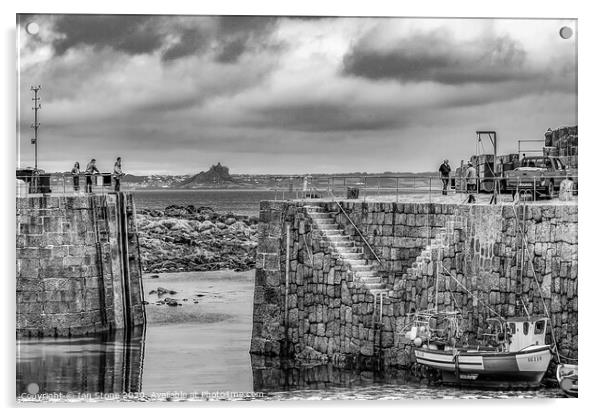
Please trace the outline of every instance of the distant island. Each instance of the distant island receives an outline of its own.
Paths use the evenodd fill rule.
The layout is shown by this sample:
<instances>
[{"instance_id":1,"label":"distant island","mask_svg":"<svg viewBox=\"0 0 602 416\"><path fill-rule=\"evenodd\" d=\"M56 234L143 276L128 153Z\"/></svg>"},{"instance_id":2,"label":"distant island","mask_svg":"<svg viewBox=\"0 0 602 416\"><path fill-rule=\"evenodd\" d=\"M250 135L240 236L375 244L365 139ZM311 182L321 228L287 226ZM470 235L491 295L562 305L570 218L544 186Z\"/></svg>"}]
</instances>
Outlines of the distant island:
<instances>
[{"instance_id":1,"label":"distant island","mask_svg":"<svg viewBox=\"0 0 602 416\"><path fill-rule=\"evenodd\" d=\"M275 187L281 187L291 178L295 178L297 184L303 176L310 176L315 181L336 176L343 177L353 177L359 179L364 177L387 176L421 177L430 176L438 176L437 172L392 172L388 171L378 173L356 172L346 172L329 174L321 173L296 174L290 175L284 174L280 175L270 174L230 174L230 169L219 162L207 170L195 174L169 175L162 174L140 175L126 174L122 179L122 186L123 190L148 189L271 189ZM71 177L70 172L50 173L53 184L58 186L62 176Z\"/></svg>"},{"instance_id":2,"label":"distant island","mask_svg":"<svg viewBox=\"0 0 602 416\"><path fill-rule=\"evenodd\" d=\"M212 165L208 171L198 173L176 185L177 188L189 189L202 188L221 188L240 187L241 183L232 177L229 172L229 167L223 166L218 161L217 165Z\"/></svg>"}]
</instances>

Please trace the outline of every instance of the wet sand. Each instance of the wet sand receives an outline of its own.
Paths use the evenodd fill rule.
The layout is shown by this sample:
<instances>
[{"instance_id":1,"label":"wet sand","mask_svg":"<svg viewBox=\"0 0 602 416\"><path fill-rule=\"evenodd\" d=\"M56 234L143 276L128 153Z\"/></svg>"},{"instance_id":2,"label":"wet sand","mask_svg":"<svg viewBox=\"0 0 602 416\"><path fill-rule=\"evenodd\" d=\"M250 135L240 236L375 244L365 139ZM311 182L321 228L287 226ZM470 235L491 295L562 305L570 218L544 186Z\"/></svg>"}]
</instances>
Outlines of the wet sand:
<instances>
[{"instance_id":1,"label":"wet sand","mask_svg":"<svg viewBox=\"0 0 602 416\"><path fill-rule=\"evenodd\" d=\"M146 307L147 318L146 339L142 388L145 393L173 391L252 391L252 375L249 351L252 323L252 305L254 281L254 271L240 272L219 271L215 272L192 272L159 274L159 278L149 278L154 274L146 274L143 279L145 298L149 303ZM154 294L148 294L159 287L176 291L176 294L161 296L177 299L182 306L155 305L155 301L161 298Z\"/></svg>"}]
</instances>

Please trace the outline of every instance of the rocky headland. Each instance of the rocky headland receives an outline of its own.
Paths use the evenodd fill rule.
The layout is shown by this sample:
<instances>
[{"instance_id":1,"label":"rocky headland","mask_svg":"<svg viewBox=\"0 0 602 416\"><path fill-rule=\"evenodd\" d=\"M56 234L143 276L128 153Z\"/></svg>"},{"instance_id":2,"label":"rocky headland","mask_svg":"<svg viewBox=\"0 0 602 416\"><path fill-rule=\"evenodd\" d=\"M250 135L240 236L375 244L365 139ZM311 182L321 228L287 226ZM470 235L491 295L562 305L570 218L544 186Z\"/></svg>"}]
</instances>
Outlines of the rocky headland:
<instances>
[{"instance_id":1,"label":"rocky headland","mask_svg":"<svg viewBox=\"0 0 602 416\"><path fill-rule=\"evenodd\" d=\"M151 209L139 209L136 218L139 235L139 242L143 271L153 273L170 272L225 270L244 271L254 268L257 242L257 218L225 213L219 213L208 207L180 206L172 205L163 210Z\"/></svg>"}]
</instances>

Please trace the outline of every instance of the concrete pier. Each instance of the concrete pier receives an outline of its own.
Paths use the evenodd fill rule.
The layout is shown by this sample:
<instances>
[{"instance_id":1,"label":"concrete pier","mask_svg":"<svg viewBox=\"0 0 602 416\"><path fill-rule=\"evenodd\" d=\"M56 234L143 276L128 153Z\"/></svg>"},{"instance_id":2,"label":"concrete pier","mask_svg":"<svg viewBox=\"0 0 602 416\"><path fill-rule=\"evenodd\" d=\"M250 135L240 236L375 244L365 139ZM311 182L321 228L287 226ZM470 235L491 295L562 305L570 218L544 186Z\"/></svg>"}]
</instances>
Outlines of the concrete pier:
<instances>
[{"instance_id":1,"label":"concrete pier","mask_svg":"<svg viewBox=\"0 0 602 416\"><path fill-rule=\"evenodd\" d=\"M294 201L264 201L261 205L251 350L254 354L338 363L379 363L390 367L410 365L413 360L411 347L404 337L405 329L411 322L410 312L438 306L439 310L461 309L466 320L468 341L480 339L492 310L505 317L549 314L561 355L572 358L578 357L577 205L570 204L488 205L426 203L358 202ZM435 277L439 275L439 295L435 296ZM441 275L438 264L454 277ZM375 250L373 254L367 247L366 242Z\"/></svg>"},{"instance_id":2,"label":"concrete pier","mask_svg":"<svg viewBox=\"0 0 602 416\"><path fill-rule=\"evenodd\" d=\"M17 337L38 336L73 336L100 333L118 329L130 329L145 323L141 269L133 197L129 194L118 193L103 195L33 195L17 198L16 216L17 226L16 247Z\"/></svg>"}]
</instances>

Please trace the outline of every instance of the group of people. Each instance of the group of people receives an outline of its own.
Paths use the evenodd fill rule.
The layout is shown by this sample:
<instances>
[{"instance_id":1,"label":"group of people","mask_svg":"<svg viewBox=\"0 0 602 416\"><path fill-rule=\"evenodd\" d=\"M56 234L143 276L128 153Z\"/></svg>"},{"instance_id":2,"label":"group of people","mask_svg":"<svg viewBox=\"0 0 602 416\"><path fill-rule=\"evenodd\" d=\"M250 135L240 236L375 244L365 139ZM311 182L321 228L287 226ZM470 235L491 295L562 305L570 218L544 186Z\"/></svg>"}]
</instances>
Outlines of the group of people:
<instances>
[{"instance_id":1,"label":"group of people","mask_svg":"<svg viewBox=\"0 0 602 416\"><path fill-rule=\"evenodd\" d=\"M474 203L476 200L474 195L477 189L477 172L472 162L468 162L468 166L465 173L466 185L466 190L469 195L468 203ZM447 159L439 166L439 171L440 177L442 181L442 194L447 195L450 177L451 168Z\"/></svg>"},{"instance_id":2,"label":"group of people","mask_svg":"<svg viewBox=\"0 0 602 416\"><path fill-rule=\"evenodd\" d=\"M85 193L92 193L93 181L93 176L101 173L96 166L96 159L92 158L87 165L85 172L80 171L80 166L79 162L75 162L74 166L71 171L71 173L73 180L73 185L74 191L78 192L80 188L79 177L83 173L86 178ZM121 157L117 157L113 170L111 175L114 181L114 188L115 192L119 192L121 179L124 174L121 165Z\"/></svg>"}]
</instances>

